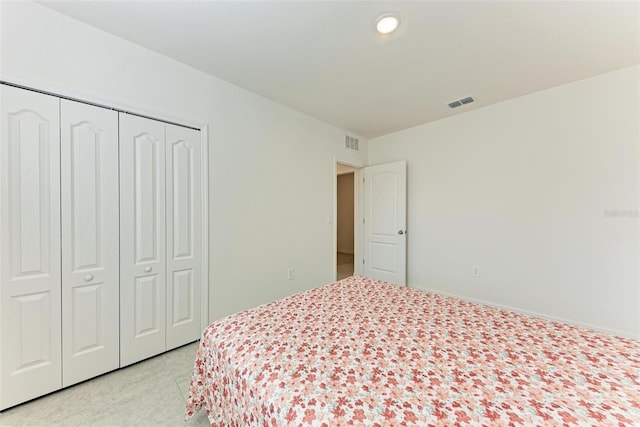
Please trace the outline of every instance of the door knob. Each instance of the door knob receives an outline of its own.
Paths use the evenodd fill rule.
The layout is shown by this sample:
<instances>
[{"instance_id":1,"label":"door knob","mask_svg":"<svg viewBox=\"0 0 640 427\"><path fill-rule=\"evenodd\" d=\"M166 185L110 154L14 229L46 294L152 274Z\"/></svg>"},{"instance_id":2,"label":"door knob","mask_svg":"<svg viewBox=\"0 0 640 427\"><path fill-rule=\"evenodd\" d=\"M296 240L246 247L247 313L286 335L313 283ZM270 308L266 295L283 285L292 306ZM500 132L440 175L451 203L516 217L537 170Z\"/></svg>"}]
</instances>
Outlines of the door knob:
<instances>
[{"instance_id":1,"label":"door knob","mask_svg":"<svg viewBox=\"0 0 640 427\"><path fill-rule=\"evenodd\" d=\"M93 275L89 274L87 275L86 275L84 279L86 280L84 281L91 281L94 277Z\"/></svg>"},{"instance_id":2,"label":"door knob","mask_svg":"<svg viewBox=\"0 0 640 427\"><path fill-rule=\"evenodd\" d=\"M144 268L145 273L146 272L150 272L152 271L152 267L148 266Z\"/></svg>"},{"instance_id":3,"label":"door knob","mask_svg":"<svg viewBox=\"0 0 640 427\"><path fill-rule=\"evenodd\" d=\"M400 231L399 229L398 234L401 235L405 234L405 231L401 230Z\"/></svg>"}]
</instances>

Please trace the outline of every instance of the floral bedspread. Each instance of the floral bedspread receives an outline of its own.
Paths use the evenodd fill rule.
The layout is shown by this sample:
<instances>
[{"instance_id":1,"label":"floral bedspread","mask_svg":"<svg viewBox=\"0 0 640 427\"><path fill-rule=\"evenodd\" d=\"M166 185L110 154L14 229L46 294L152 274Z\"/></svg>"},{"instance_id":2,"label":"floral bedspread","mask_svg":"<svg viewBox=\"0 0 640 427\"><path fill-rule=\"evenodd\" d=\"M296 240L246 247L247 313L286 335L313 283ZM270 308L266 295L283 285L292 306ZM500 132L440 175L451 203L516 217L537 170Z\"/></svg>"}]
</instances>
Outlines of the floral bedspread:
<instances>
[{"instance_id":1,"label":"floral bedspread","mask_svg":"<svg viewBox=\"0 0 640 427\"><path fill-rule=\"evenodd\" d=\"M212 426L390 426L519 425L640 426L640 342L361 277L352 277L218 320L205 330L197 353L186 411L187 419L204 406Z\"/></svg>"}]
</instances>

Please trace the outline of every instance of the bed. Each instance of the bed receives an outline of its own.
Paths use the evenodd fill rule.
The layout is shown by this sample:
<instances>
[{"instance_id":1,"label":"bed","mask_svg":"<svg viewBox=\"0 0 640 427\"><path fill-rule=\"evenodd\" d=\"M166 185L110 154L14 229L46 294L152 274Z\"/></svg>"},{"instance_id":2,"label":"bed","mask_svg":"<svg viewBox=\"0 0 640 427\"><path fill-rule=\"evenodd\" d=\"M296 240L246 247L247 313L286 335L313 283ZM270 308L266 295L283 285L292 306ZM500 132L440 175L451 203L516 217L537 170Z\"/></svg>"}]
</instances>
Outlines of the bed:
<instances>
[{"instance_id":1,"label":"bed","mask_svg":"<svg viewBox=\"0 0 640 427\"><path fill-rule=\"evenodd\" d=\"M537 425L622 426L640 425L640 342L362 277L352 277L217 320L204 331L197 352L186 409L187 419L204 407L212 426L370 426Z\"/></svg>"}]
</instances>

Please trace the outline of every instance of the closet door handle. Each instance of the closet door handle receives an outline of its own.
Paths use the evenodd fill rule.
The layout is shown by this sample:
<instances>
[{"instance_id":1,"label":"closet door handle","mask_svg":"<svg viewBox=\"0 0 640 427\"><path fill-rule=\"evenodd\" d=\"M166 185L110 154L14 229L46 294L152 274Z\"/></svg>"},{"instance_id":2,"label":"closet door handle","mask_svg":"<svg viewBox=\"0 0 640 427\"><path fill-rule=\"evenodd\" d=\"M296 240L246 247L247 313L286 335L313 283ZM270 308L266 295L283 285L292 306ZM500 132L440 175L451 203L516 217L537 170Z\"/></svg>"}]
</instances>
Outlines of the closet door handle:
<instances>
[{"instance_id":1,"label":"closet door handle","mask_svg":"<svg viewBox=\"0 0 640 427\"><path fill-rule=\"evenodd\" d=\"M150 272L152 271L152 267L148 266L144 268L145 273L146 272Z\"/></svg>"},{"instance_id":2,"label":"closet door handle","mask_svg":"<svg viewBox=\"0 0 640 427\"><path fill-rule=\"evenodd\" d=\"M93 280L94 276L90 274L89 274L87 275L86 275L84 279L86 280L84 281L89 281Z\"/></svg>"}]
</instances>

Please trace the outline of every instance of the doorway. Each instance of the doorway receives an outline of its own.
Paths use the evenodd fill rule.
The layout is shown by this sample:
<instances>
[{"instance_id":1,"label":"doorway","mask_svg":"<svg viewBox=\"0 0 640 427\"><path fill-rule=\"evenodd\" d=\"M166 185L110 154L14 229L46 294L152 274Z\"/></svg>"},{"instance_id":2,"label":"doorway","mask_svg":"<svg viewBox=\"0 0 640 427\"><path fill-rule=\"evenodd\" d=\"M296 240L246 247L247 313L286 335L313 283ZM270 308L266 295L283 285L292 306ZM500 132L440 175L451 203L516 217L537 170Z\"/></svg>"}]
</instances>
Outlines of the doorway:
<instances>
[{"instance_id":1,"label":"doorway","mask_svg":"<svg viewBox=\"0 0 640 427\"><path fill-rule=\"evenodd\" d=\"M355 274L355 263L356 241L355 237L356 231L356 175L357 169L349 166L338 163L336 166L336 258L336 280L340 280Z\"/></svg>"}]
</instances>

